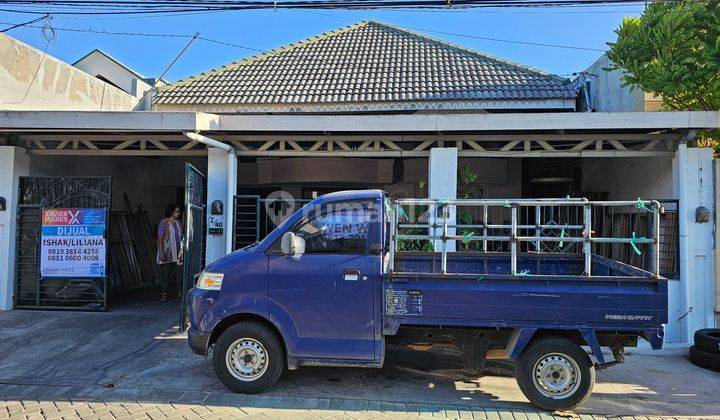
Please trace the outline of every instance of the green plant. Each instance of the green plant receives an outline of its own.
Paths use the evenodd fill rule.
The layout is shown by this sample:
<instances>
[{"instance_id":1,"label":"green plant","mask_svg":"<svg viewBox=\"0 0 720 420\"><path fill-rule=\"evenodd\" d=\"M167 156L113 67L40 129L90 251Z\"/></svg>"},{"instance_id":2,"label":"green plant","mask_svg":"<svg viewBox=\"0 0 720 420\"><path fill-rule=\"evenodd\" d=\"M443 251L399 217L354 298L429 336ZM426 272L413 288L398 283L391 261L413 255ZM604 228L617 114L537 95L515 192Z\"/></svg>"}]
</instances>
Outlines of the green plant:
<instances>
[{"instance_id":1,"label":"green plant","mask_svg":"<svg viewBox=\"0 0 720 420\"><path fill-rule=\"evenodd\" d=\"M458 171L458 189L457 194L458 198L466 199L481 198L481 193L474 184L478 176L472 169L467 166L462 166ZM433 241L417 239L403 239L398 241L397 246L397 251L434 251ZM415 223L422 221L420 216L426 214L428 210L428 206L419 206L414 209L414 214L408 215L408 219ZM468 211L463 211L459 213L458 218L462 224L469 225L474 223L472 214ZM460 250L478 249L479 243L475 241L470 241L464 242L460 241ZM423 228L409 228L404 230L403 234L422 234L428 231ZM475 234L474 230L469 228L457 229L458 234L463 236ZM419 182L420 189L424 189L428 182L424 180Z\"/></svg>"},{"instance_id":2,"label":"green plant","mask_svg":"<svg viewBox=\"0 0 720 420\"><path fill-rule=\"evenodd\" d=\"M662 97L664 107L669 110L720 110L720 1L676 1L663 2L653 2L648 5L641 17L626 17L615 31L617 38L616 42L607 44L610 48L607 54L613 65L607 70L622 70L625 85L634 85L642 90ZM717 131L700 133L700 145L719 147L715 140L719 137Z\"/></svg>"},{"instance_id":3,"label":"green plant","mask_svg":"<svg viewBox=\"0 0 720 420\"><path fill-rule=\"evenodd\" d=\"M475 185L478 176L469 166L462 166L458 172L458 198L467 199L481 198L481 193ZM458 219L462 224L467 225L474 224L474 219L471 211L458 209L459 211ZM462 241L458 244L461 250L477 250L481 242L473 241ZM469 228L462 228L457 230L458 235L469 237L475 234L475 229Z\"/></svg>"}]
</instances>

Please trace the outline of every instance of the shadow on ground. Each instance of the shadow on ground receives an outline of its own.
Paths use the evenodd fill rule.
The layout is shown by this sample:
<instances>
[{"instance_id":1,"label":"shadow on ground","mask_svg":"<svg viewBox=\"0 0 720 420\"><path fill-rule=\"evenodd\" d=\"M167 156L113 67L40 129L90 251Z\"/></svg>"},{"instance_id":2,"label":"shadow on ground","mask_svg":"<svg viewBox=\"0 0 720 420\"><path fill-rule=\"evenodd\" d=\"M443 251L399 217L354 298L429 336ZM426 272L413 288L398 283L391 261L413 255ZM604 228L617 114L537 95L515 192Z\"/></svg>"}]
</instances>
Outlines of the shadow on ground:
<instances>
[{"instance_id":1,"label":"shadow on ground","mask_svg":"<svg viewBox=\"0 0 720 420\"><path fill-rule=\"evenodd\" d=\"M497 408L532 409L511 377L511 364L493 362L484 376L478 377L461 370L462 363L457 353L447 350L420 353L401 348L388 348L386 366L381 369L333 368L308 367L286 372L275 387L262 395L249 398L231 393L216 379L210 359L195 355L188 347L184 335L177 334L177 301L164 303L131 300L106 313L47 311L13 311L0 313L0 384L58 386L99 389L95 394L120 399L164 402L162 398L204 399L204 404L243 401L247 404L270 404L292 397L303 405L307 399L327 401L356 400L359 407L382 402L387 408L395 402L430 406L434 404ZM720 374L695 367L682 357L629 355L623 365L599 372L594 394L578 412L602 415L715 416L720 415ZM104 395L102 389L114 389Z\"/></svg>"}]
</instances>

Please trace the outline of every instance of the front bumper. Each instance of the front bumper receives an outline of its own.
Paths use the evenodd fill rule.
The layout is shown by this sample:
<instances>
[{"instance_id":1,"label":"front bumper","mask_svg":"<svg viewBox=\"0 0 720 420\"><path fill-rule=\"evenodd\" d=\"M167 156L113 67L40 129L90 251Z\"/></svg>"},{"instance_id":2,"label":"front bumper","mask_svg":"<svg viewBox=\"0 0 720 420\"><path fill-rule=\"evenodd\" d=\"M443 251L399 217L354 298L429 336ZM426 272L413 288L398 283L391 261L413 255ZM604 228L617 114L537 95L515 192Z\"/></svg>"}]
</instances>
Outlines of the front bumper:
<instances>
[{"instance_id":1,"label":"front bumper","mask_svg":"<svg viewBox=\"0 0 720 420\"><path fill-rule=\"evenodd\" d=\"M188 339L189 345L194 353L205 356L209 353L208 352L209 342L211 333L207 332L203 332L190 328L188 331Z\"/></svg>"}]
</instances>

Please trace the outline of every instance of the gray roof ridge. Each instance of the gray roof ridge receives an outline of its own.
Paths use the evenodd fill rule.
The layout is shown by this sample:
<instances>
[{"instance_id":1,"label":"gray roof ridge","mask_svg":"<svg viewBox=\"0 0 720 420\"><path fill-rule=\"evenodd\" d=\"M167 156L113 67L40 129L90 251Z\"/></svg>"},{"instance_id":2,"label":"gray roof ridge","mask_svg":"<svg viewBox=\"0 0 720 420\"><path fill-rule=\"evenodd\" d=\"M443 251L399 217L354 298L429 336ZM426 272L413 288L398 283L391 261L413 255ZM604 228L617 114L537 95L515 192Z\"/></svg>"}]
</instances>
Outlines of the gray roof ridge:
<instances>
[{"instance_id":1,"label":"gray roof ridge","mask_svg":"<svg viewBox=\"0 0 720 420\"><path fill-rule=\"evenodd\" d=\"M353 24L332 30L292 43L275 48L220 66L199 74L182 79L174 83L162 86L157 90L160 92L187 84L194 81L203 79L222 72L233 69L264 59L319 41L328 37L349 31L369 24L371 20L363 20Z\"/></svg>"},{"instance_id":2,"label":"gray roof ridge","mask_svg":"<svg viewBox=\"0 0 720 420\"><path fill-rule=\"evenodd\" d=\"M473 49L452 43L448 41L423 34L403 27L385 23L374 20L368 20L359 23L373 24L419 38L423 41L440 44L445 47L455 49L459 51L477 56L504 64L512 66L544 76L551 77L561 81L569 83L570 79L566 78L529 66Z\"/></svg>"}]
</instances>

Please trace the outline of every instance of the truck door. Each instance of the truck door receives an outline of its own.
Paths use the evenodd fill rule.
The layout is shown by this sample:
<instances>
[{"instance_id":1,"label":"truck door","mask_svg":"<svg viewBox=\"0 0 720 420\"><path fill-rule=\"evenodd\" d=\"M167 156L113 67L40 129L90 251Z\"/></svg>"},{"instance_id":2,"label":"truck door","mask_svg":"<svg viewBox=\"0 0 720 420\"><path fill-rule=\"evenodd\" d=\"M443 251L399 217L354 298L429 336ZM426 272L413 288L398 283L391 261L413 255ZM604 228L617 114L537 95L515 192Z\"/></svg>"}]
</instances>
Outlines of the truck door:
<instances>
[{"instance_id":1,"label":"truck door","mask_svg":"<svg viewBox=\"0 0 720 420\"><path fill-rule=\"evenodd\" d=\"M271 315L275 318L291 318L298 336L294 343L288 343L289 352L298 357L365 360L374 360L375 324L374 290L379 287L380 275L380 254L370 253L369 240L372 222L379 206L373 201L347 201L330 203L316 208L289 229L305 242L304 254L292 256L281 254L279 241L270 249L269 264L269 290Z\"/></svg>"}]
</instances>

